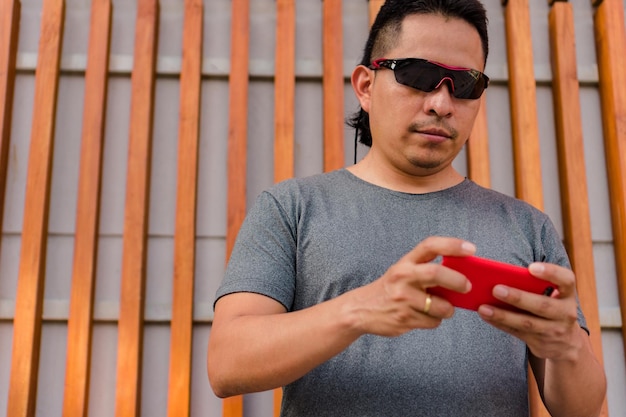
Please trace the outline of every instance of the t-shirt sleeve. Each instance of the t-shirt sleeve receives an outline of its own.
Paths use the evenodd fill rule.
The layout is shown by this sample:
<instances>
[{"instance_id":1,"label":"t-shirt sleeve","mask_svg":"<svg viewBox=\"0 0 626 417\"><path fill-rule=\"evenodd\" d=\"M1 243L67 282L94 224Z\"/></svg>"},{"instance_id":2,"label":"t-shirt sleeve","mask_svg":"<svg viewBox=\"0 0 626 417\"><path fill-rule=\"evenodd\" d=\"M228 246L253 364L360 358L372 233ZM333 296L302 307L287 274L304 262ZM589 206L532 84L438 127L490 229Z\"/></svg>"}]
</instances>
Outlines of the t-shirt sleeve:
<instances>
[{"instance_id":1,"label":"t-shirt sleeve","mask_svg":"<svg viewBox=\"0 0 626 417\"><path fill-rule=\"evenodd\" d=\"M295 222L290 219L284 208L271 193L265 191L259 196L247 215L241 227L227 265L224 278L216 294L215 302L225 295L240 292L249 292L264 295L279 302L289 310L293 302L295 283L296 233Z\"/></svg>"}]
</instances>

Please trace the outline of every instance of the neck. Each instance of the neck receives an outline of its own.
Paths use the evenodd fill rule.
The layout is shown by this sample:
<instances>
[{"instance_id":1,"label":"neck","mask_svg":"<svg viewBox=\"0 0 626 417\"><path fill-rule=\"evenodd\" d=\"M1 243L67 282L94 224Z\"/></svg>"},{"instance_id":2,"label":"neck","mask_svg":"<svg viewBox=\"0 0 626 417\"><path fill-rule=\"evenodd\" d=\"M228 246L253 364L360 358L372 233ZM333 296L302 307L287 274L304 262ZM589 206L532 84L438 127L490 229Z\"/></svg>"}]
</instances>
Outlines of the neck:
<instances>
[{"instance_id":1,"label":"neck","mask_svg":"<svg viewBox=\"0 0 626 417\"><path fill-rule=\"evenodd\" d=\"M457 185L463 181L464 177L454 169L451 165L435 172L406 172L391 166L371 163L370 158L366 156L356 164L346 169L350 172L361 179L372 184L395 191L416 194L421 194L443 190Z\"/></svg>"}]
</instances>

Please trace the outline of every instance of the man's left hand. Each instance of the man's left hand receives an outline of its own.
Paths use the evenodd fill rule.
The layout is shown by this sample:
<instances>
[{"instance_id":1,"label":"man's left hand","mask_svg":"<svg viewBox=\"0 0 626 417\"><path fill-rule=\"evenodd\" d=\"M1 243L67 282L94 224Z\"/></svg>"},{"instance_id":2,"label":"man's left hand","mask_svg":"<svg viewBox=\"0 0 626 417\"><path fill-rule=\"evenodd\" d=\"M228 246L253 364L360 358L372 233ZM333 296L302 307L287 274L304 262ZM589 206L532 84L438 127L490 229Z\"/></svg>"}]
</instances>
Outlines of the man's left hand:
<instances>
[{"instance_id":1,"label":"man's left hand","mask_svg":"<svg viewBox=\"0 0 626 417\"><path fill-rule=\"evenodd\" d=\"M502 330L517 337L525 342L534 356L545 359L571 359L581 347L580 336L581 330L577 320L577 305L574 273L568 269L557 265L545 263L534 263L529 266L530 273L539 278L552 282L559 289L551 296L539 295L503 285L497 285L493 290L493 296L524 311L520 312L509 311L486 305L479 307L478 312L485 321Z\"/></svg>"}]
</instances>

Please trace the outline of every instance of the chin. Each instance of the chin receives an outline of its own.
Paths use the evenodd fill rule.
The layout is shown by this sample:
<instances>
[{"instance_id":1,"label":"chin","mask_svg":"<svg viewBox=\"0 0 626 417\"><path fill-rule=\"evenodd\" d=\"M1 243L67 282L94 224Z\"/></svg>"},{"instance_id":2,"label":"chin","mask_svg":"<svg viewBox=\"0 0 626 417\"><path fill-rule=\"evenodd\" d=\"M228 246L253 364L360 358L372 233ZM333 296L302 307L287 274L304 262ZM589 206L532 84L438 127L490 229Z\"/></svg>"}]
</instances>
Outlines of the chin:
<instances>
[{"instance_id":1,"label":"chin","mask_svg":"<svg viewBox=\"0 0 626 417\"><path fill-rule=\"evenodd\" d=\"M412 167L421 170L433 171L438 172L442 167L442 161L440 160L425 159L413 158L408 159L408 160Z\"/></svg>"}]
</instances>

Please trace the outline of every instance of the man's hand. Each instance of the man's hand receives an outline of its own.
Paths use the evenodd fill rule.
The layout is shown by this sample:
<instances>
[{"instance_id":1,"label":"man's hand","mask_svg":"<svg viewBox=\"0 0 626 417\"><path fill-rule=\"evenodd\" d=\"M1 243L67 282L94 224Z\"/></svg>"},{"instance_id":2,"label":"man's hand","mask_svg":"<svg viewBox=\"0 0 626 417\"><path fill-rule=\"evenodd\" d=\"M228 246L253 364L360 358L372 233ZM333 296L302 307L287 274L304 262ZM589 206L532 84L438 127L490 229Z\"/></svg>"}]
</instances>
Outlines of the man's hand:
<instances>
[{"instance_id":1,"label":"man's hand","mask_svg":"<svg viewBox=\"0 0 626 417\"><path fill-rule=\"evenodd\" d=\"M445 299L430 295L426 291L429 287L440 286L463 293L468 292L471 288L470 282L460 273L431 262L435 258L442 255L457 256L473 255L476 249L474 245L459 239L442 237L430 237L421 242L413 249L388 269L382 277L370 284L349 292L351 299L347 304L356 318L355 322L359 332L387 336L397 336L417 328L435 328L441 323L442 319L452 317L455 308Z\"/></svg>"},{"instance_id":2,"label":"man's hand","mask_svg":"<svg viewBox=\"0 0 626 417\"><path fill-rule=\"evenodd\" d=\"M606 379L602 366L593 353L588 335L580 327L577 320L577 306L574 275L572 271L554 264L534 263L529 266L529 271L535 276L554 283L559 288L558 292L549 297L530 293L504 286L495 286L493 292L495 297L528 312L512 312L485 305L481 306L478 311L483 319L494 326L523 340L530 350L529 360L545 405L552 416L599 416L606 390Z\"/></svg>"},{"instance_id":3,"label":"man's hand","mask_svg":"<svg viewBox=\"0 0 626 417\"><path fill-rule=\"evenodd\" d=\"M478 311L482 318L494 326L523 340L536 357L546 359L572 359L581 348L580 327L577 321L577 307L575 287L575 278L572 271L554 264L534 263L528 268L532 275L551 282L560 289L550 297L531 293L503 285L497 285L493 291L494 297L529 313L507 311L490 306L481 306Z\"/></svg>"}]
</instances>

